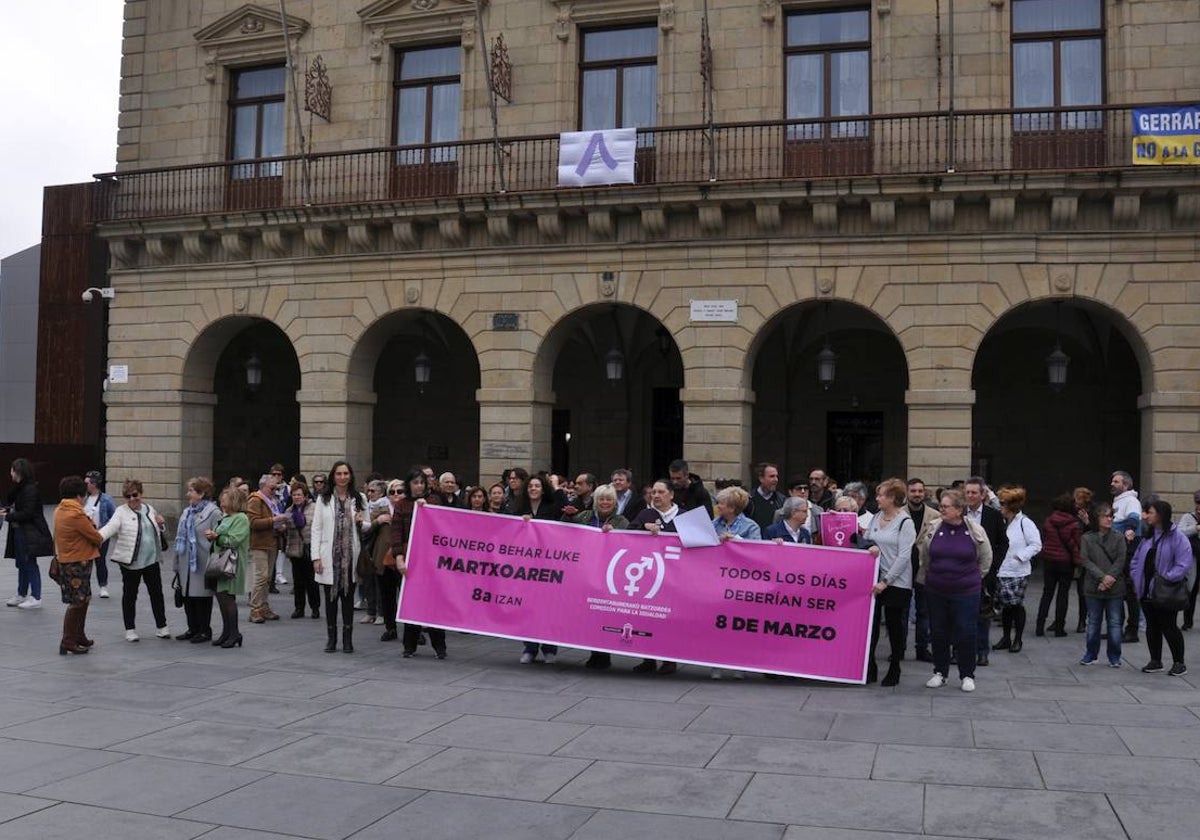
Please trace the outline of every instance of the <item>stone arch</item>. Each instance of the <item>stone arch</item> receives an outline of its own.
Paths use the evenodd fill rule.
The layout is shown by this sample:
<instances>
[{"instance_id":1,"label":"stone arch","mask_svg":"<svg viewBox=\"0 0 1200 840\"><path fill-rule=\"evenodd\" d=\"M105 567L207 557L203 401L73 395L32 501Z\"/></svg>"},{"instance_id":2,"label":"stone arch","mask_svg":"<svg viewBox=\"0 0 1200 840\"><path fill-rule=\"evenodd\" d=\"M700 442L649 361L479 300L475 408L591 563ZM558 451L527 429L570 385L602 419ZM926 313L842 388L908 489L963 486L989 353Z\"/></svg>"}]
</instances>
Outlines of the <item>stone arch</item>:
<instances>
[{"instance_id":1,"label":"stone arch","mask_svg":"<svg viewBox=\"0 0 1200 840\"><path fill-rule=\"evenodd\" d=\"M684 362L673 334L654 313L633 303L617 300L577 306L560 318L546 331L534 355L533 378L535 391L550 401L550 465L556 470L605 472L617 467L631 467L639 478L664 468L671 459L681 456L683 443L682 406L678 398L684 383ZM620 378L609 379L607 365L614 349L620 354L622 370Z\"/></svg>"},{"instance_id":2,"label":"stone arch","mask_svg":"<svg viewBox=\"0 0 1200 840\"><path fill-rule=\"evenodd\" d=\"M1021 483L1028 488L1034 511L1044 511L1053 496L1082 484L1103 495L1113 469L1126 469L1137 477L1146 470L1147 430L1141 420L1140 398L1152 390L1153 358L1135 325L1110 305L1092 297L1047 295L1028 298L1004 310L973 349L972 384L976 396L972 416L972 469L997 482ZM1065 386L1059 392L1049 386L1047 367L1048 355L1058 347L1070 358Z\"/></svg>"},{"instance_id":3,"label":"stone arch","mask_svg":"<svg viewBox=\"0 0 1200 840\"><path fill-rule=\"evenodd\" d=\"M299 471L300 419L296 397L300 387L300 366L292 338L274 320L254 315L230 315L219 318L198 330L184 358L182 372L183 433L181 437L184 450L181 460L186 475L211 475L218 483L235 474L254 480L268 464L279 460L289 472ZM251 357L257 358L258 382L252 381L249 370Z\"/></svg>"},{"instance_id":4,"label":"stone arch","mask_svg":"<svg viewBox=\"0 0 1200 840\"><path fill-rule=\"evenodd\" d=\"M906 472L908 428L905 395L909 385L909 359L895 330L877 311L840 297L798 301L778 310L760 326L746 352L743 374L747 389L754 394L750 460L776 462L785 476L795 475L820 465L842 482L859 479L873 480ZM833 351L837 365L832 382L825 385L818 377L818 355L827 346Z\"/></svg>"},{"instance_id":5,"label":"stone arch","mask_svg":"<svg viewBox=\"0 0 1200 840\"><path fill-rule=\"evenodd\" d=\"M428 463L438 472L453 470L463 482L475 482L479 476L479 407L475 397L480 386L480 361L474 343L459 321L433 308L409 307L389 311L371 322L356 339L348 361L347 380L348 400L364 404L360 422L368 425L357 434L368 439L371 469L399 476L415 463ZM428 383L418 383L415 364L420 355L429 366ZM359 452L368 441L358 441Z\"/></svg>"}]
</instances>

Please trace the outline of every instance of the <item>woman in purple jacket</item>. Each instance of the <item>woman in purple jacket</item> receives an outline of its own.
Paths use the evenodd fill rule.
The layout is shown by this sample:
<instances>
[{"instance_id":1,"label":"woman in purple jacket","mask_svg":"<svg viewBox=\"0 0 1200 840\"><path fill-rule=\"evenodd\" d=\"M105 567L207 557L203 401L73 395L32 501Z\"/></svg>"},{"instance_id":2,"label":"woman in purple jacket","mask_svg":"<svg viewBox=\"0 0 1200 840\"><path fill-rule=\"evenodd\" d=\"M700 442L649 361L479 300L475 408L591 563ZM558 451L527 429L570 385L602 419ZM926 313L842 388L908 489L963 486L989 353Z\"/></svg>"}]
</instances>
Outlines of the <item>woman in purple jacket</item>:
<instances>
[{"instance_id":1,"label":"woman in purple jacket","mask_svg":"<svg viewBox=\"0 0 1200 840\"><path fill-rule=\"evenodd\" d=\"M1172 582L1183 581L1194 561L1191 547L1187 539L1171 522L1172 508L1166 501L1157 499L1142 503L1142 523L1146 531L1131 561L1130 573L1146 622L1146 642L1151 661L1141 670L1145 673L1158 673L1164 670L1161 659L1163 637L1167 640L1173 660L1169 675L1181 676L1187 673L1184 657L1184 639L1176 624L1178 610L1166 610L1156 606L1153 601L1157 577Z\"/></svg>"}]
</instances>

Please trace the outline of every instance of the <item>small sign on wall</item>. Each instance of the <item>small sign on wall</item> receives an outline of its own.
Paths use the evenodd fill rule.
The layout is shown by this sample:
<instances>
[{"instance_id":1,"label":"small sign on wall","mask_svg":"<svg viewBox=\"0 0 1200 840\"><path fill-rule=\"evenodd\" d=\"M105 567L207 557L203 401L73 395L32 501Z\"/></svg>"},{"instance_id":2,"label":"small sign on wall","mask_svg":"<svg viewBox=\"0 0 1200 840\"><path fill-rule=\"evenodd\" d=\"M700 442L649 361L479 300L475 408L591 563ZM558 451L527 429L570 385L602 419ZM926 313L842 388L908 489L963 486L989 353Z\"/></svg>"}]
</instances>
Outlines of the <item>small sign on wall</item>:
<instances>
[{"instance_id":1,"label":"small sign on wall","mask_svg":"<svg viewBox=\"0 0 1200 840\"><path fill-rule=\"evenodd\" d=\"M736 300L691 300L690 305L690 321L709 322L738 322L738 304Z\"/></svg>"},{"instance_id":2,"label":"small sign on wall","mask_svg":"<svg viewBox=\"0 0 1200 840\"><path fill-rule=\"evenodd\" d=\"M519 328L519 314L515 312L499 312L492 315L492 327L493 331L517 331Z\"/></svg>"},{"instance_id":3,"label":"small sign on wall","mask_svg":"<svg viewBox=\"0 0 1200 840\"><path fill-rule=\"evenodd\" d=\"M108 379L110 384L124 384L128 383L129 373L128 365L120 365L114 364L109 367Z\"/></svg>"}]
</instances>

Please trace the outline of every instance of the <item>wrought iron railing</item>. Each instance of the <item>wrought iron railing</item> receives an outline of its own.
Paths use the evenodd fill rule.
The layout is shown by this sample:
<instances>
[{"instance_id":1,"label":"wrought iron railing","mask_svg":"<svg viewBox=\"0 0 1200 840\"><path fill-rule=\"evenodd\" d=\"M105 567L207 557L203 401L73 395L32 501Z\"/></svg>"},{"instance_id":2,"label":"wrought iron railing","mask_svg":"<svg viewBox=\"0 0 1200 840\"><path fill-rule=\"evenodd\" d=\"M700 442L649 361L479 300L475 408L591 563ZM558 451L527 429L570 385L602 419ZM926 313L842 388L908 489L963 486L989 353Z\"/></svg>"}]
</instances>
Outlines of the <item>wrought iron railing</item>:
<instances>
[{"instance_id":1,"label":"wrought iron railing","mask_svg":"<svg viewBox=\"0 0 1200 840\"><path fill-rule=\"evenodd\" d=\"M799 180L807 181L866 176L907 176L1035 171L1113 170L1132 166L1132 112L1133 105L915 113L802 120L656 128L640 132L635 172L638 186ZM501 138L498 152L492 139L155 168L100 175L94 219L100 222L317 206L326 207L577 189L557 187L558 134Z\"/></svg>"}]
</instances>

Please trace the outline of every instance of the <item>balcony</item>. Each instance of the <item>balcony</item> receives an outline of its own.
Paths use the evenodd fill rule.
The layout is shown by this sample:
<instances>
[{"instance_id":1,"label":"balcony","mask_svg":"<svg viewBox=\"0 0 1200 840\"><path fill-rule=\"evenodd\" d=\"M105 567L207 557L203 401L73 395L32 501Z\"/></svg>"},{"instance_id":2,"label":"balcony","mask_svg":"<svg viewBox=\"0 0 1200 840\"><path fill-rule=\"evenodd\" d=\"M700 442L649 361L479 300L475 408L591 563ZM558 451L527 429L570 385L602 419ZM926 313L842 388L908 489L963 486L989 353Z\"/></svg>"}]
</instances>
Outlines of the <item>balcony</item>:
<instances>
[{"instance_id":1,"label":"balcony","mask_svg":"<svg viewBox=\"0 0 1200 840\"><path fill-rule=\"evenodd\" d=\"M1065 172L1110 171L1132 169L1132 109L1138 105L1078 108L937 112L662 128L641 132L636 167L637 184L629 189L684 185L750 185L756 182L817 182L838 179ZM441 199L584 192L557 186L558 135L542 135L360 150L99 174L94 218L100 223L151 220L298 208L332 208L382 204L408 204ZM613 188L590 188L589 193Z\"/></svg>"}]
</instances>

